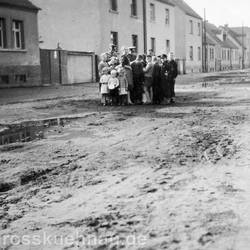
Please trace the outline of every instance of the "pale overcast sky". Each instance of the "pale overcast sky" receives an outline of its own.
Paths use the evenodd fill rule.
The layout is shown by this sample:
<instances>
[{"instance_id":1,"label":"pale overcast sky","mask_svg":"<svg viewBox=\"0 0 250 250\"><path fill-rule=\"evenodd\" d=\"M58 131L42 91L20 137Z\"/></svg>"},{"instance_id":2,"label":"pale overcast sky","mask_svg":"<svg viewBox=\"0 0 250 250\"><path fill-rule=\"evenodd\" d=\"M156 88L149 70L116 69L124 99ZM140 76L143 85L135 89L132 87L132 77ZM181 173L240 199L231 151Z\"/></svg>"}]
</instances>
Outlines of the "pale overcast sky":
<instances>
[{"instance_id":1,"label":"pale overcast sky","mask_svg":"<svg viewBox=\"0 0 250 250\"><path fill-rule=\"evenodd\" d=\"M213 23L218 26L219 25L229 24L229 26L242 26L242 22L244 22L244 25L250 27L250 0L194 0L185 0L199 15L204 16L204 8L206 8L207 20Z\"/></svg>"}]
</instances>

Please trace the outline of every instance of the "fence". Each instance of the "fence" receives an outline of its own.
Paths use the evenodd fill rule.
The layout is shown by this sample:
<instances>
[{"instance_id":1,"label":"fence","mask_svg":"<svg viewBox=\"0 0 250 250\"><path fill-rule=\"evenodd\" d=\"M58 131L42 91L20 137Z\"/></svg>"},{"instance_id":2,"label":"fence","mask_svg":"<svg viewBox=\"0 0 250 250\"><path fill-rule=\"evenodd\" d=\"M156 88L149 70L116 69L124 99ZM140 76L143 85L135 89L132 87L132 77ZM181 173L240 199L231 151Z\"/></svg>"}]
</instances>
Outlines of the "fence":
<instances>
[{"instance_id":1,"label":"fence","mask_svg":"<svg viewBox=\"0 0 250 250\"><path fill-rule=\"evenodd\" d=\"M96 82L96 77L95 54L91 52L83 52L60 50L56 50L40 49L41 71L42 85L63 84L72 84L92 82Z\"/></svg>"}]
</instances>

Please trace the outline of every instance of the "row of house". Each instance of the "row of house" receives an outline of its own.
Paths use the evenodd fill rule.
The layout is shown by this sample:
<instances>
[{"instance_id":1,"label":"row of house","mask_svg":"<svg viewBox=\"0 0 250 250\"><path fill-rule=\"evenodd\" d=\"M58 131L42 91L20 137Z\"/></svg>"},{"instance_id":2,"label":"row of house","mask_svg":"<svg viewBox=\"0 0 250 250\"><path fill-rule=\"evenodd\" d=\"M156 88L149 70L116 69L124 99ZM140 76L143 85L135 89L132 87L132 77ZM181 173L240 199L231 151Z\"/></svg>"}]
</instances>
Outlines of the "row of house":
<instances>
[{"instance_id":1,"label":"row of house","mask_svg":"<svg viewBox=\"0 0 250 250\"><path fill-rule=\"evenodd\" d=\"M95 68L94 55L98 55L108 50L111 44L115 44L119 49L123 46L134 46L138 53L147 53L150 49L157 55L173 52L178 62L180 73L222 70L241 67L249 65L250 51L246 50L250 47L250 40L245 36L242 40L237 28L232 29L226 26L218 28L211 24L207 23L205 32L202 18L188 5L182 0L59 0L0 0L0 86L24 86L57 83L71 83L89 81L94 81ZM244 48L241 41L245 39L249 42ZM244 35L250 37L250 31Z\"/></svg>"},{"instance_id":2,"label":"row of house","mask_svg":"<svg viewBox=\"0 0 250 250\"><path fill-rule=\"evenodd\" d=\"M202 18L189 6L182 0L97 0L60 0L60 5L57 0L33 0L31 1L43 9L39 14L39 29L42 42L41 48L54 48L59 41L61 47L68 50L93 51L98 54L108 50L110 44L115 44L119 49L122 46L136 46L138 53L146 53L151 49L158 55L172 51L180 61L186 63L186 72L198 72L202 70Z\"/></svg>"},{"instance_id":3,"label":"row of house","mask_svg":"<svg viewBox=\"0 0 250 250\"><path fill-rule=\"evenodd\" d=\"M206 23L204 27L205 27L204 37L203 44L204 51L203 58L203 66L205 72L238 69L243 68L250 67L250 60L248 48L250 47L244 42L249 39L244 31L244 28L231 28L227 25L218 27L210 23Z\"/></svg>"}]
</instances>

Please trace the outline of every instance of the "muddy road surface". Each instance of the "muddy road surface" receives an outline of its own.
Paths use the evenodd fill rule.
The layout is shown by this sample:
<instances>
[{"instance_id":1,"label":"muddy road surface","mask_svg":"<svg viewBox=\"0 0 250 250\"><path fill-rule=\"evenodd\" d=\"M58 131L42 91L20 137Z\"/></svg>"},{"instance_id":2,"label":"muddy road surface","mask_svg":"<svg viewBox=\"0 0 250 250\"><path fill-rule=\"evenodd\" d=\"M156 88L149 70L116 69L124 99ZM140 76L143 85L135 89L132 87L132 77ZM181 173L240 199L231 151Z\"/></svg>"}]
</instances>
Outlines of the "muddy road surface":
<instances>
[{"instance_id":1,"label":"muddy road surface","mask_svg":"<svg viewBox=\"0 0 250 250\"><path fill-rule=\"evenodd\" d=\"M177 85L177 103L172 106L99 107L96 99L61 99L56 102L30 103L32 111L55 112L71 115L73 109L78 115L78 119L67 119L62 123L45 126L41 129L42 136L35 137L33 141L26 140L0 146L0 242L2 249L36 249L54 250L65 249L93 249L97 250L116 249L158 250L162 249L179 250L249 250L250 242L250 118L250 83L232 74L228 83L225 77L218 77L215 82L207 81Z\"/></svg>"}]
</instances>

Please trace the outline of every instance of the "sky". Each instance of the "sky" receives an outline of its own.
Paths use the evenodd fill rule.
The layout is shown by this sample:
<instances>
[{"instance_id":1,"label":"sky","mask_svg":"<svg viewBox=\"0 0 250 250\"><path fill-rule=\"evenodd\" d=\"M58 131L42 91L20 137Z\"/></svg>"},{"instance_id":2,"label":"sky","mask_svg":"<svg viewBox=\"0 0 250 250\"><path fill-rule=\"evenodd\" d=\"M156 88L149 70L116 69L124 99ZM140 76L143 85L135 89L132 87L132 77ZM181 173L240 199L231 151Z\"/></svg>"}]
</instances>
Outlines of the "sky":
<instances>
[{"instance_id":1,"label":"sky","mask_svg":"<svg viewBox=\"0 0 250 250\"><path fill-rule=\"evenodd\" d=\"M206 19L210 22L218 26L221 25L227 24L232 27L241 26L243 22L245 26L250 26L250 0L185 0L200 16L204 17L204 7L206 10Z\"/></svg>"}]
</instances>

